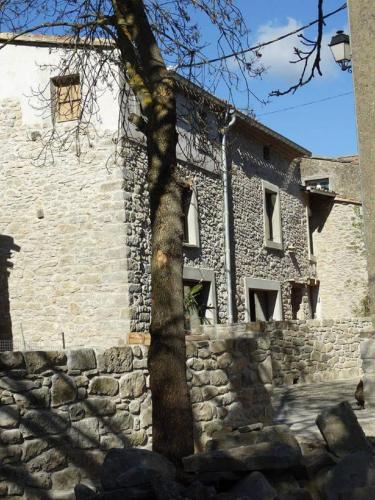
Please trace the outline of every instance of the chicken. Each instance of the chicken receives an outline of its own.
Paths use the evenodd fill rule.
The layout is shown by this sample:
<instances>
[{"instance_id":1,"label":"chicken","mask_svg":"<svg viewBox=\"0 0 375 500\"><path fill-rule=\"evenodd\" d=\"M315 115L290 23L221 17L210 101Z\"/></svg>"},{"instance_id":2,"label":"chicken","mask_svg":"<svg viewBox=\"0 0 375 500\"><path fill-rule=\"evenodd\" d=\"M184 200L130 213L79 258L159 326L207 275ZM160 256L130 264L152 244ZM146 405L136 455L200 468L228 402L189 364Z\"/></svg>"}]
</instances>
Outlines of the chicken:
<instances>
[{"instance_id":1,"label":"chicken","mask_svg":"<svg viewBox=\"0 0 375 500\"><path fill-rule=\"evenodd\" d=\"M358 384L356 388L355 393L354 395L357 402L357 405L362 409L366 408L365 407L364 391L363 386L363 380L361 379Z\"/></svg>"}]
</instances>

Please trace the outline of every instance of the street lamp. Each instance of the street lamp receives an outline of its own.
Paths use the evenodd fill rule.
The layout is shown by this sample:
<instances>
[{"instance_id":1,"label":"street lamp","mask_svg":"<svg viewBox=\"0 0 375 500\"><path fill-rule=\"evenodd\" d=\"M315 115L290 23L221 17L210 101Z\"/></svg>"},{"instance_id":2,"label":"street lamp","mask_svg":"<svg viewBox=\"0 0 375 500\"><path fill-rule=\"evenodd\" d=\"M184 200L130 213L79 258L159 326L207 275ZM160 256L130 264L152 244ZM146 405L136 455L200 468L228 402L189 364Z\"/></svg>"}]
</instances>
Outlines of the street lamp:
<instances>
[{"instance_id":1,"label":"street lamp","mask_svg":"<svg viewBox=\"0 0 375 500\"><path fill-rule=\"evenodd\" d=\"M332 38L329 45L336 63L338 63L342 70L351 72L352 65L351 64L351 58L350 37L341 30L340 29Z\"/></svg>"}]
</instances>

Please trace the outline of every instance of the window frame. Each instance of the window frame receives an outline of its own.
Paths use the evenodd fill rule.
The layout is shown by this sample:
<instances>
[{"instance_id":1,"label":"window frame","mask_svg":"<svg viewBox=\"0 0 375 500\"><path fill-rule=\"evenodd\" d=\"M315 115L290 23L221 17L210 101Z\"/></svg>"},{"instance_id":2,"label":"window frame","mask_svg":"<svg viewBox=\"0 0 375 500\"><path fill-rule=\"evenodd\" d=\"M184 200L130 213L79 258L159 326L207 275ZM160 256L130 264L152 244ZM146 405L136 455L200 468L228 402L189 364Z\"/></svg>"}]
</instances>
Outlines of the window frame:
<instances>
[{"instance_id":1,"label":"window frame","mask_svg":"<svg viewBox=\"0 0 375 500\"><path fill-rule=\"evenodd\" d=\"M52 115L53 123L63 123L67 122L76 121L80 119L81 112L82 94L82 90L80 78L80 74L70 74L68 75L62 75L53 77L50 79L51 95L51 101ZM67 117L63 117L60 112L60 106L69 102L69 101L60 102L59 97L59 89L66 87L72 87L74 86L78 87L78 93L77 91L78 98L72 100L71 103L78 103L77 108L77 113L71 116Z\"/></svg>"},{"instance_id":2,"label":"window frame","mask_svg":"<svg viewBox=\"0 0 375 500\"><path fill-rule=\"evenodd\" d=\"M304 178L303 183L306 188L311 187L311 188L320 189L315 186L320 182L318 181L328 181L328 187L326 188L321 188L322 191L331 191L331 181L330 177L326 176L327 177L322 177L320 174L319 176L315 176Z\"/></svg>"},{"instance_id":3,"label":"window frame","mask_svg":"<svg viewBox=\"0 0 375 500\"><path fill-rule=\"evenodd\" d=\"M211 326L217 324L217 308L216 293L215 272L210 269L204 269L187 266L183 266L183 280L208 282L210 283L210 288L207 305L206 317L210 322Z\"/></svg>"},{"instance_id":4,"label":"window frame","mask_svg":"<svg viewBox=\"0 0 375 500\"><path fill-rule=\"evenodd\" d=\"M279 250L283 250L282 224L280 194L280 188L277 186L267 181L263 180L262 183L263 211L264 242L264 247ZM272 240L270 238L269 217L267 213L267 193L276 194L276 200L274 210L275 212L272 218L273 236Z\"/></svg>"},{"instance_id":5,"label":"window frame","mask_svg":"<svg viewBox=\"0 0 375 500\"><path fill-rule=\"evenodd\" d=\"M315 253L315 249L313 233L311 230L311 223L312 211L309 205L309 200L308 198L306 209L307 231L308 254L308 256L310 263L312 263L316 264L317 261Z\"/></svg>"},{"instance_id":6,"label":"window frame","mask_svg":"<svg viewBox=\"0 0 375 500\"><path fill-rule=\"evenodd\" d=\"M188 184L186 184L182 190L191 190L191 196L188 209L188 213L186 215L184 208L184 199L183 202L184 232L183 239L183 246L190 248L200 248L200 242L199 219L199 211L198 198L196 186ZM185 240L186 233L185 228L186 224L188 236L187 240ZM184 193L181 195L184 196Z\"/></svg>"},{"instance_id":7,"label":"window frame","mask_svg":"<svg viewBox=\"0 0 375 500\"><path fill-rule=\"evenodd\" d=\"M275 291L277 292L273 321L282 321L283 319L282 294L281 283L280 281L257 278L251 278L245 277L244 280L245 302L245 322L251 322L250 299L250 290Z\"/></svg>"}]
</instances>

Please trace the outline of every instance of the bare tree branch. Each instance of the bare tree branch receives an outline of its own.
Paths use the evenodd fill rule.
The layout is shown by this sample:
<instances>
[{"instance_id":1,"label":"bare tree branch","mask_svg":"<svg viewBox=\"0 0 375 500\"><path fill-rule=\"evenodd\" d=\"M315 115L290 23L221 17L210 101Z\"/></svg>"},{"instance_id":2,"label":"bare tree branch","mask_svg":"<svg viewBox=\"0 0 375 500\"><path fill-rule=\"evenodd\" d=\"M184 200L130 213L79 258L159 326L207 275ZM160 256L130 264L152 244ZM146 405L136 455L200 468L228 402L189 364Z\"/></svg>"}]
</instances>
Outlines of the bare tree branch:
<instances>
[{"instance_id":1,"label":"bare tree branch","mask_svg":"<svg viewBox=\"0 0 375 500\"><path fill-rule=\"evenodd\" d=\"M280 96L295 92L300 88L308 84L315 76L316 71L321 76L322 74L320 66L321 58L321 50L323 31L325 24L325 17L323 11L323 0L318 0L318 30L316 40L313 41L307 38L302 34L298 35L301 40L302 45L307 48L307 50L303 50L294 46L294 52L298 59L290 62L294 64L301 62L303 66L301 74L298 82L287 89L283 91L277 90L271 92L269 96ZM309 64L312 59L312 65L309 68Z\"/></svg>"},{"instance_id":2,"label":"bare tree branch","mask_svg":"<svg viewBox=\"0 0 375 500\"><path fill-rule=\"evenodd\" d=\"M176 66L175 70L187 67L187 68L208 65L213 64L217 62L235 57L241 56L249 52L253 52L272 44L299 33L316 24L320 22L320 18L318 18L308 23L297 29L291 31L287 33L275 38L270 40L244 49L240 51L235 52L223 55L223 56L212 59L204 59L200 61ZM343 5L336 9L323 16L324 20L330 17L347 8L347 4L345 2Z\"/></svg>"}]
</instances>

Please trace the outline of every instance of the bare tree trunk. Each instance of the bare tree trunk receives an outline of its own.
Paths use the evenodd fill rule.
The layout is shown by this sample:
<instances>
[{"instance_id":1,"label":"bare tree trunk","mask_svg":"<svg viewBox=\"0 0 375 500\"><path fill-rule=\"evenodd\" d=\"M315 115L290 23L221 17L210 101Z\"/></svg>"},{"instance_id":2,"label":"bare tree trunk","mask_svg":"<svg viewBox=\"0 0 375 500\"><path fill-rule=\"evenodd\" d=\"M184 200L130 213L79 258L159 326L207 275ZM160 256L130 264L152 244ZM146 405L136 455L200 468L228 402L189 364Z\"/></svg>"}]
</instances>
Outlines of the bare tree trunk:
<instances>
[{"instance_id":1,"label":"bare tree trunk","mask_svg":"<svg viewBox=\"0 0 375 500\"><path fill-rule=\"evenodd\" d=\"M176 177L176 105L173 79L165 76L155 88L153 95L153 107L148 128L149 132L147 137L148 151L150 200L152 232L152 255L151 272L152 294L151 345L148 359L153 407L153 449L178 463L183 456L193 453L193 431L192 414L186 376L186 353L184 327L182 268L182 237L183 233L181 189Z\"/></svg>"},{"instance_id":2,"label":"bare tree trunk","mask_svg":"<svg viewBox=\"0 0 375 500\"><path fill-rule=\"evenodd\" d=\"M152 244L151 281L152 294L151 343L148 359L153 410L153 448L178 464L184 456L193 453L193 421L186 375L186 352L184 330L182 268L183 264L182 245L183 231L181 189L176 178L176 105L174 80L169 74L147 18L143 0L112 0L117 22L118 45L121 52L128 81L141 106L143 117L137 117L147 138L148 175L150 198Z\"/></svg>"}]
</instances>

